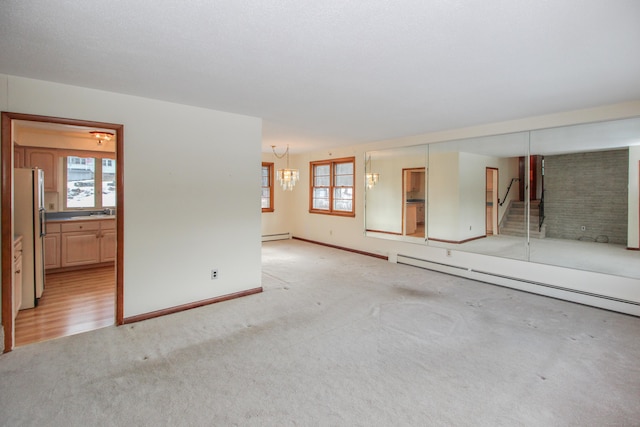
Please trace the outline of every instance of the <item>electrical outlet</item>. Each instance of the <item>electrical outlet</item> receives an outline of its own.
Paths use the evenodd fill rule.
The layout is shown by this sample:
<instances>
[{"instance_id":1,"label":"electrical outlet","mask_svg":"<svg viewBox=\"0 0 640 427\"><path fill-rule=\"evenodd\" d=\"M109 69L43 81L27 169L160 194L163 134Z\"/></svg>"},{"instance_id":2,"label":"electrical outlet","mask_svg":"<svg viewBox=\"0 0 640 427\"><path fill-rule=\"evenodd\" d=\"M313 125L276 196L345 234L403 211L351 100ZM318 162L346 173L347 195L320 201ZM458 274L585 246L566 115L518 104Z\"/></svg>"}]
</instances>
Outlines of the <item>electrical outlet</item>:
<instances>
[{"instance_id":1,"label":"electrical outlet","mask_svg":"<svg viewBox=\"0 0 640 427\"><path fill-rule=\"evenodd\" d=\"M218 278L218 270L216 269L212 269L211 272L211 279L213 280Z\"/></svg>"},{"instance_id":2,"label":"electrical outlet","mask_svg":"<svg viewBox=\"0 0 640 427\"><path fill-rule=\"evenodd\" d=\"M452 253L450 249L447 249L446 251L446 255L447 257L451 257L452 255Z\"/></svg>"},{"instance_id":3,"label":"electrical outlet","mask_svg":"<svg viewBox=\"0 0 640 427\"><path fill-rule=\"evenodd\" d=\"M581 226L581 231L586 231L586 226Z\"/></svg>"}]
</instances>

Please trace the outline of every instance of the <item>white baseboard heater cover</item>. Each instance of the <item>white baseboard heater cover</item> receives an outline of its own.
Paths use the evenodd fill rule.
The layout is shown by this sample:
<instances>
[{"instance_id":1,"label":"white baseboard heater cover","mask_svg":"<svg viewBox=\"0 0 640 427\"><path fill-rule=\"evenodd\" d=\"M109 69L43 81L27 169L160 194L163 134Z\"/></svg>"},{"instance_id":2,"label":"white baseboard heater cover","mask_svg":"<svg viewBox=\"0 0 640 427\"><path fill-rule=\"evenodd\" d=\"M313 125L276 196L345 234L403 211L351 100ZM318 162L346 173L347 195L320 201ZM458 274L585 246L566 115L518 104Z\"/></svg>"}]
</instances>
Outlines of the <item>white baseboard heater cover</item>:
<instances>
[{"instance_id":1,"label":"white baseboard heater cover","mask_svg":"<svg viewBox=\"0 0 640 427\"><path fill-rule=\"evenodd\" d=\"M280 233L276 234L262 235L262 242L268 241L283 240L291 239L291 234L289 233Z\"/></svg>"},{"instance_id":2,"label":"white baseboard heater cover","mask_svg":"<svg viewBox=\"0 0 640 427\"><path fill-rule=\"evenodd\" d=\"M640 303L631 301L550 284L497 274L469 268L431 261L414 257L398 254L397 263L459 276L487 283L560 299L620 312L633 315L640 316Z\"/></svg>"}]
</instances>

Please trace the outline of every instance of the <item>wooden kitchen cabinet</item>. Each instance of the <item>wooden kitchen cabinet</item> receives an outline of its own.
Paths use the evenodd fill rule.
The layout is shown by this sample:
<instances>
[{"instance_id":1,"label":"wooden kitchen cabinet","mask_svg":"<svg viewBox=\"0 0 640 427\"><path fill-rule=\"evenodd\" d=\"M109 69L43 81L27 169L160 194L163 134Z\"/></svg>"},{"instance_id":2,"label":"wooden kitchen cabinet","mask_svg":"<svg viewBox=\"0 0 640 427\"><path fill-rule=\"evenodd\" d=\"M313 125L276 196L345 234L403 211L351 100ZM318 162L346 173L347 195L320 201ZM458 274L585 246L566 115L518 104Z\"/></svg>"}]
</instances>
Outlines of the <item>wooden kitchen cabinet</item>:
<instances>
[{"instance_id":1,"label":"wooden kitchen cabinet","mask_svg":"<svg viewBox=\"0 0 640 427\"><path fill-rule=\"evenodd\" d=\"M25 151L23 147L21 147L14 145L14 168L21 168L25 167L24 159L25 157Z\"/></svg>"},{"instance_id":2,"label":"wooden kitchen cabinet","mask_svg":"<svg viewBox=\"0 0 640 427\"><path fill-rule=\"evenodd\" d=\"M61 224L61 267L67 267L99 263L100 261L100 226L99 221L75 221Z\"/></svg>"},{"instance_id":3,"label":"wooden kitchen cabinet","mask_svg":"<svg viewBox=\"0 0 640 427\"><path fill-rule=\"evenodd\" d=\"M61 227L59 223L49 224L46 224L46 234L44 238L44 257L45 269L58 268L61 266L60 244L61 234Z\"/></svg>"},{"instance_id":4,"label":"wooden kitchen cabinet","mask_svg":"<svg viewBox=\"0 0 640 427\"><path fill-rule=\"evenodd\" d=\"M417 211L416 215L418 224L424 224L426 219L425 212L425 204L423 203L418 203L417 206Z\"/></svg>"},{"instance_id":5,"label":"wooden kitchen cabinet","mask_svg":"<svg viewBox=\"0 0 640 427\"><path fill-rule=\"evenodd\" d=\"M61 240L61 258L60 267L72 267L116 261L116 235L115 220L88 220L86 221L74 221L66 223L61 223L61 232L60 236Z\"/></svg>"},{"instance_id":6,"label":"wooden kitchen cabinet","mask_svg":"<svg viewBox=\"0 0 640 427\"><path fill-rule=\"evenodd\" d=\"M57 191L58 170L57 165L57 152L50 150L35 148L25 148L25 154L24 167L31 168L38 168L44 170L44 186L45 191Z\"/></svg>"},{"instance_id":7,"label":"wooden kitchen cabinet","mask_svg":"<svg viewBox=\"0 0 640 427\"><path fill-rule=\"evenodd\" d=\"M108 262L115 261L116 257L116 237L115 220L109 220L105 221L101 221L100 256L100 262Z\"/></svg>"}]
</instances>

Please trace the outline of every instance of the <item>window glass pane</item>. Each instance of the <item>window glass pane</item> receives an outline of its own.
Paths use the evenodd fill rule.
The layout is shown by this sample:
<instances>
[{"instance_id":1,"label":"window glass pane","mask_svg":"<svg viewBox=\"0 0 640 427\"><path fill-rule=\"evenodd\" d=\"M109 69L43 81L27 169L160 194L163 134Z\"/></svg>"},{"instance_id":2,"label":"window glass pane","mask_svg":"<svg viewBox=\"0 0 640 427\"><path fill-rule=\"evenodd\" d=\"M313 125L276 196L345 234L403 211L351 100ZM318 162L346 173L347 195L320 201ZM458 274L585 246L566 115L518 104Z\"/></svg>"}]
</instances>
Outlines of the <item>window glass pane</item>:
<instances>
[{"instance_id":1,"label":"window glass pane","mask_svg":"<svg viewBox=\"0 0 640 427\"><path fill-rule=\"evenodd\" d=\"M89 208L95 206L95 163L93 158L82 158L70 156L67 159L67 202L66 206L70 208ZM113 205L115 205L115 199Z\"/></svg>"},{"instance_id":2,"label":"window glass pane","mask_svg":"<svg viewBox=\"0 0 640 427\"><path fill-rule=\"evenodd\" d=\"M102 207L115 207L116 203L116 190L115 179L116 171L115 162L110 159L102 159Z\"/></svg>"},{"instance_id":3,"label":"window glass pane","mask_svg":"<svg viewBox=\"0 0 640 427\"><path fill-rule=\"evenodd\" d=\"M350 187L353 186L353 175L345 175L341 176L335 176L335 185L338 186L346 186Z\"/></svg>"},{"instance_id":4,"label":"window glass pane","mask_svg":"<svg viewBox=\"0 0 640 427\"><path fill-rule=\"evenodd\" d=\"M329 176L330 174L330 165L316 165L314 168L314 175L317 176Z\"/></svg>"},{"instance_id":5,"label":"window glass pane","mask_svg":"<svg viewBox=\"0 0 640 427\"><path fill-rule=\"evenodd\" d=\"M314 197L313 202L313 208L315 209L328 210L329 208L329 200L327 199L315 199Z\"/></svg>"},{"instance_id":6,"label":"window glass pane","mask_svg":"<svg viewBox=\"0 0 640 427\"><path fill-rule=\"evenodd\" d=\"M333 209L340 211L352 211L353 201L352 202L353 197L352 188L334 188L334 204Z\"/></svg>"},{"instance_id":7,"label":"window glass pane","mask_svg":"<svg viewBox=\"0 0 640 427\"><path fill-rule=\"evenodd\" d=\"M335 169L335 171L336 175L340 175L353 174L353 165L352 161L347 163L340 163L336 164Z\"/></svg>"},{"instance_id":8,"label":"window glass pane","mask_svg":"<svg viewBox=\"0 0 640 427\"><path fill-rule=\"evenodd\" d=\"M314 182L314 186L317 187L328 187L330 184L330 177L328 176L316 176Z\"/></svg>"}]
</instances>

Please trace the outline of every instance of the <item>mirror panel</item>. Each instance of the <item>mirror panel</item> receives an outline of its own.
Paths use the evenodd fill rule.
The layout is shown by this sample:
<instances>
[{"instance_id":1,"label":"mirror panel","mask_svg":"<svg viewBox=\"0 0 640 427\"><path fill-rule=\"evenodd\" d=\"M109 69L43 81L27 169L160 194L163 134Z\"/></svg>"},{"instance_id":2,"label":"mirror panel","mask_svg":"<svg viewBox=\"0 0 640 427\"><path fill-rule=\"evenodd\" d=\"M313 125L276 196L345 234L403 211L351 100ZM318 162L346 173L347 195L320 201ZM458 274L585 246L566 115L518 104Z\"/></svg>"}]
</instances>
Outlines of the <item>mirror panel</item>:
<instances>
[{"instance_id":1,"label":"mirror panel","mask_svg":"<svg viewBox=\"0 0 640 427\"><path fill-rule=\"evenodd\" d=\"M428 202L428 244L432 246L523 260L527 259L525 202L524 191L518 184L521 162L528 152L528 132L518 133L451 141L429 145Z\"/></svg>"},{"instance_id":2,"label":"mirror panel","mask_svg":"<svg viewBox=\"0 0 640 427\"><path fill-rule=\"evenodd\" d=\"M638 248L638 191L640 155L640 118L629 119L540 130L531 132L531 153L544 160L542 224L543 238L530 238L530 261L630 277L640 278L640 252L626 249L632 247Z\"/></svg>"},{"instance_id":3,"label":"mirror panel","mask_svg":"<svg viewBox=\"0 0 640 427\"><path fill-rule=\"evenodd\" d=\"M367 235L390 239L426 243L431 246L635 278L640 278L640 118L627 119L562 127L367 152L367 171L379 173L379 182L365 192L365 216ZM425 210L424 235L420 235L420 207ZM419 173L425 168L424 179Z\"/></svg>"},{"instance_id":4,"label":"mirror panel","mask_svg":"<svg viewBox=\"0 0 640 427\"><path fill-rule=\"evenodd\" d=\"M365 174L378 174L378 182L374 185L367 185L365 193L365 227L367 235L388 239L418 242L423 243L426 218L425 209L426 170L427 146L413 146L367 152L365 160Z\"/></svg>"}]
</instances>

